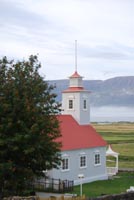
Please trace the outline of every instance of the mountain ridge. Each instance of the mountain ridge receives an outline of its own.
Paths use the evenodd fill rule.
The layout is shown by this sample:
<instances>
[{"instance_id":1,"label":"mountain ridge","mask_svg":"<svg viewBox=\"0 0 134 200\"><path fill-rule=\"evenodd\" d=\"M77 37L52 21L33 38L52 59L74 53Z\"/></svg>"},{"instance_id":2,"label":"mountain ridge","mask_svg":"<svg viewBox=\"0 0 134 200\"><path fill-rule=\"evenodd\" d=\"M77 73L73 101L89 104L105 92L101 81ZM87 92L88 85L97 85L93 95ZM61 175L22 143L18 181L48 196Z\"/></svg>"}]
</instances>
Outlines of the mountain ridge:
<instances>
[{"instance_id":1,"label":"mountain ridge","mask_svg":"<svg viewBox=\"0 0 134 200\"><path fill-rule=\"evenodd\" d=\"M115 77L104 80L83 80L83 85L85 89L90 91L91 93L90 104L93 106L134 106L134 76L117 76L119 77ZM67 79L62 79L58 80L50 80L46 81L51 85L53 85L55 86L54 93L58 94L57 95L57 101L61 101L62 96L61 95L63 90L67 89L69 86L69 80Z\"/></svg>"}]
</instances>

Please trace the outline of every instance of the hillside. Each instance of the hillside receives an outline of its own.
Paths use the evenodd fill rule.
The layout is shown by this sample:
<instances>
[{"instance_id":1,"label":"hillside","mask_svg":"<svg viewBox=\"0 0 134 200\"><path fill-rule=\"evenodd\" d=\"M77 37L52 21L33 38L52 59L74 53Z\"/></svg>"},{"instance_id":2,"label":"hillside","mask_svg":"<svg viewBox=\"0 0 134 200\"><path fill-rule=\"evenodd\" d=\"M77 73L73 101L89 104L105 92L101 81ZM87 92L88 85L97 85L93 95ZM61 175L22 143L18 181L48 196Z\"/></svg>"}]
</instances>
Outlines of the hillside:
<instances>
[{"instance_id":1,"label":"hillside","mask_svg":"<svg viewBox=\"0 0 134 200\"><path fill-rule=\"evenodd\" d=\"M134 76L126 76L122 77L117 77L105 80L83 80L84 88L90 91L91 91L91 99L90 104L94 106L134 106ZM54 92L58 95L56 100L61 101L61 92L68 87L69 83L69 80L65 79L61 80L54 80L48 81L50 85L51 84L56 86Z\"/></svg>"}]
</instances>

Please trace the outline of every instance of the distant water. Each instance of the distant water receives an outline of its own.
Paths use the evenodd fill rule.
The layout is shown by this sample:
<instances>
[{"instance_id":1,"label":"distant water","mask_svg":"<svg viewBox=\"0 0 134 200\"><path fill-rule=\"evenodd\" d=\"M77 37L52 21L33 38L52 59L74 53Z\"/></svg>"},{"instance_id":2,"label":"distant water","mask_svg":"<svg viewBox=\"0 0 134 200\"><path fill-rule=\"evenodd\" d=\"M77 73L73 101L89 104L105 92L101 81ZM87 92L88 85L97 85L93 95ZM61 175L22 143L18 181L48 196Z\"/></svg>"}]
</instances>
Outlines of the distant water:
<instances>
[{"instance_id":1,"label":"distant water","mask_svg":"<svg viewBox=\"0 0 134 200\"><path fill-rule=\"evenodd\" d=\"M90 110L91 110L90 114L90 118L91 122L116 122L123 121L134 122L134 107L116 107L110 106L96 107L92 107L91 105Z\"/></svg>"}]
</instances>

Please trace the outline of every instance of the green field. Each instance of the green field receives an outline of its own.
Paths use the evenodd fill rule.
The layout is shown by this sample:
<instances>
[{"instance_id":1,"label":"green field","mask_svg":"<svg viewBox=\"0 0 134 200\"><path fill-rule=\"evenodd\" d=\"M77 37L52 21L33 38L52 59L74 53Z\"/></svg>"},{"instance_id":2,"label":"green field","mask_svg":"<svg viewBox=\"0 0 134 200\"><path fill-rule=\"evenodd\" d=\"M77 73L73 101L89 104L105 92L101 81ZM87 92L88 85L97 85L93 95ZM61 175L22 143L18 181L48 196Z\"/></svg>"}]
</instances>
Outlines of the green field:
<instances>
[{"instance_id":1,"label":"green field","mask_svg":"<svg viewBox=\"0 0 134 200\"><path fill-rule=\"evenodd\" d=\"M134 168L134 123L127 123L119 122L121 123L102 124L96 123L92 123L92 125L96 130L107 142L107 143L112 145L112 149L117 152L119 153L119 168Z\"/></svg>"}]
</instances>

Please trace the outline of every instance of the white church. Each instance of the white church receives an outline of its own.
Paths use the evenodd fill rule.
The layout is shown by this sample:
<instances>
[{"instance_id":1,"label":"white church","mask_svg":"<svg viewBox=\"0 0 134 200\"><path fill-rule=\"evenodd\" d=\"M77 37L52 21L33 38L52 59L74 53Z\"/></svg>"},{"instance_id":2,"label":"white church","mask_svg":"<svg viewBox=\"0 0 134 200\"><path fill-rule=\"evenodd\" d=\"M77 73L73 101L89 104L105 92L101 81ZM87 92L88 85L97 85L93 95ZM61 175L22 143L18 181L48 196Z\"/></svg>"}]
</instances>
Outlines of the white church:
<instances>
[{"instance_id":1,"label":"white church","mask_svg":"<svg viewBox=\"0 0 134 200\"><path fill-rule=\"evenodd\" d=\"M60 128L62 137L57 140L62 142L62 147L61 151L62 159L61 167L58 169L53 169L46 174L51 178L65 180L74 180L74 185L79 185L80 181L79 177L82 176L82 182L86 183L98 180L103 180L108 179L108 174L106 164L106 159L107 155L106 152L107 145L106 141L102 138L90 124L90 92L84 89L83 84L83 77L79 75L77 71L77 66L75 71L69 78L69 87L62 92L62 114L58 116L60 123ZM116 166L113 170L119 171L117 163ZM111 176L114 171L109 168ZM108 151L108 157L112 153Z\"/></svg>"},{"instance_id":2,"label":"white church","mask_svg":"<svg viewBox=\"0 0 134 200\"><path fill-rule=\"evenodd\" d=\"M82 79L82 77L75 71L73 75L70 78L70 83L68 88L62 92L62 114L58 116L60 123L61 135L63 136L57 140L62 142L62 161L60 169L54 169L48 172L50 178L65 180L73 180L75 185L80 184L79 175L82 174L83 176L83 183L85 183L97 180L103 180L108 178L106 164L106 147L107 143L103 139L95 130L90 124L90 108L89 104L90 98L90 92L84 89Z\"/></svg>"}]
</instances>

